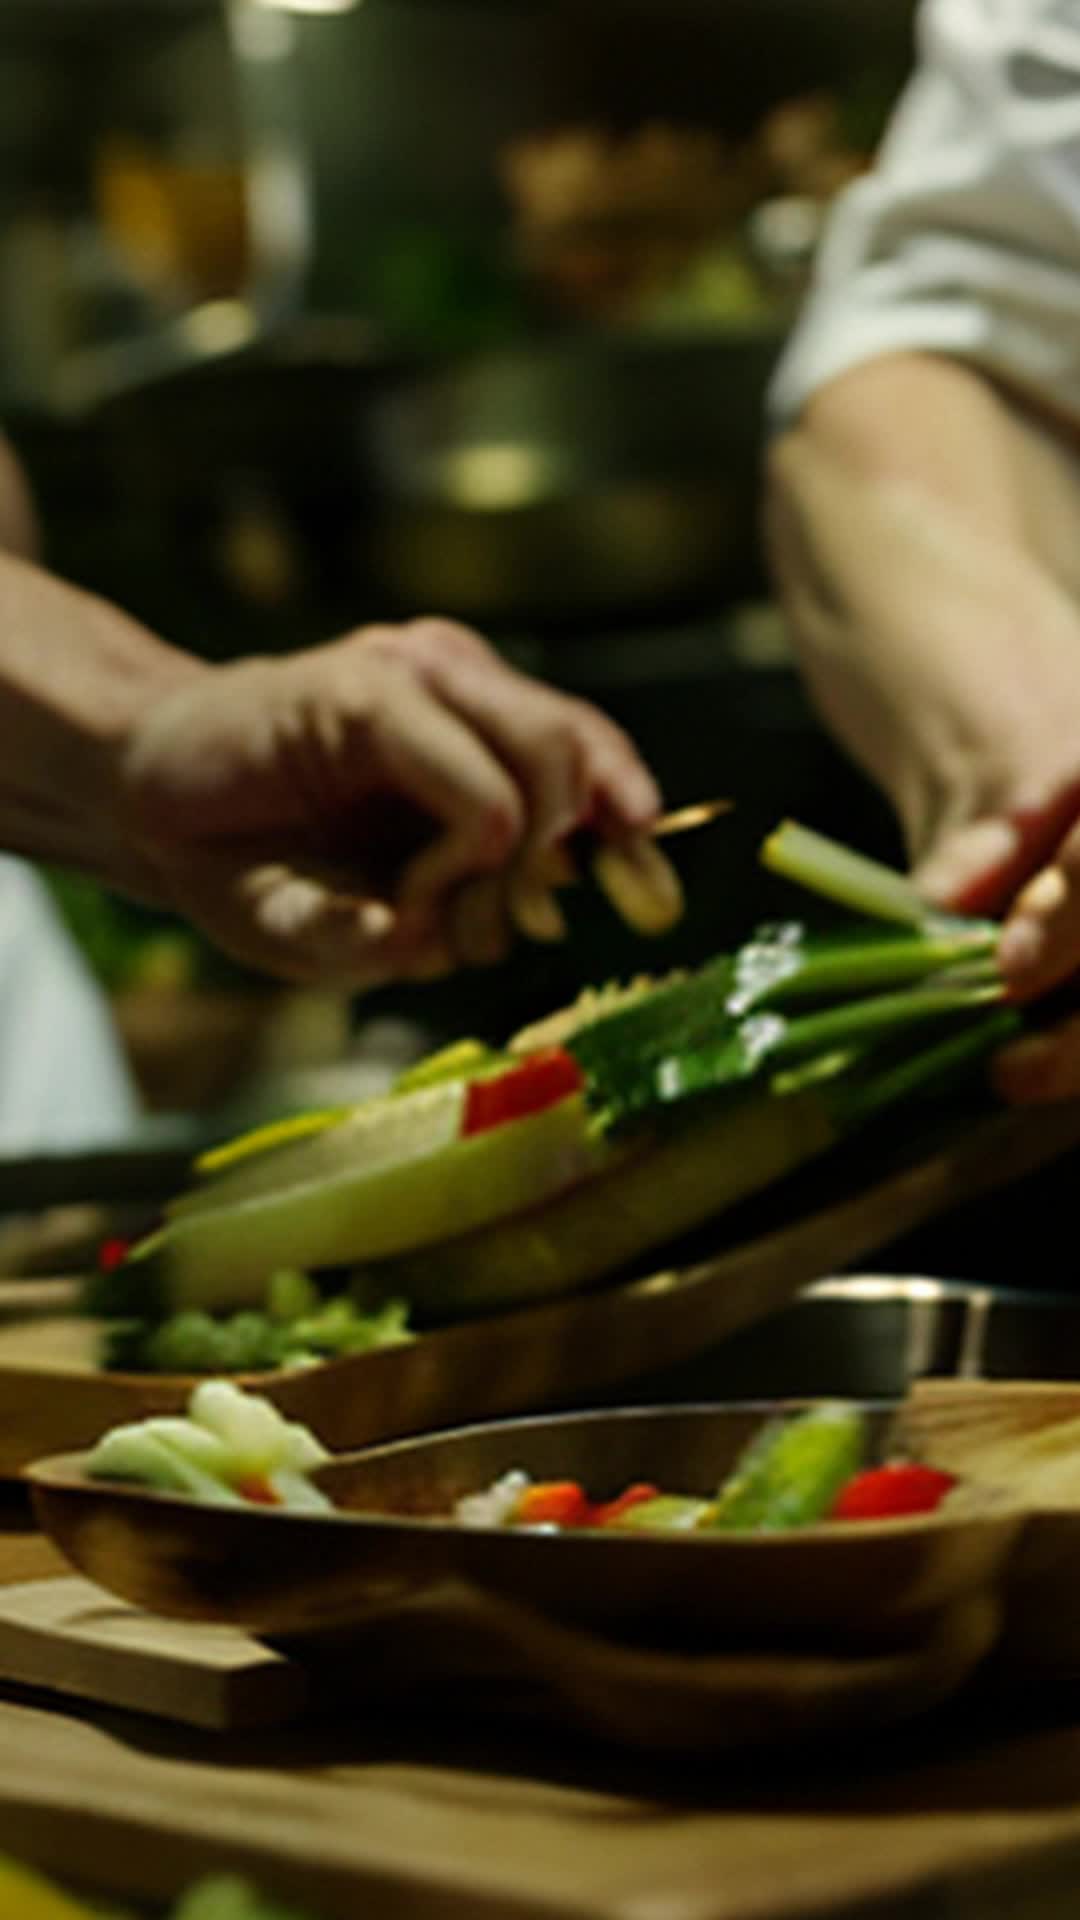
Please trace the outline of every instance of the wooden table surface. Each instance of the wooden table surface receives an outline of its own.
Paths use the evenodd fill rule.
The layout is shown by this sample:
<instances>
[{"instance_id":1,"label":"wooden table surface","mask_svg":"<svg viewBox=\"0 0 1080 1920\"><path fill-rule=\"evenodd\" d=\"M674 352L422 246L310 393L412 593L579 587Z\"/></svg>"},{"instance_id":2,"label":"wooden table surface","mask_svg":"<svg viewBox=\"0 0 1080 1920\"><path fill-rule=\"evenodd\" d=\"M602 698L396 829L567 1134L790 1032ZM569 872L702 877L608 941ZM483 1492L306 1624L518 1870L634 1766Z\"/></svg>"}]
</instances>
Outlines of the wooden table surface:
<instances>
[{"instance_id":1,"label":"wooden table surface","mask_svg":"<svg viewBox=\"0 0 1080 1920\"><path fill-rule=\"evenodd\" d=\"M986 1707L866 1742L845 1757L743 1763L651 1762L543 1734L407 1722L305 1727L247 1736L203 1734L136 1714L66 1706L46 1696L10 1688L0 1696L0 1848L119 1896L166 1896L201 1872L229 1865L332 1920L825 1920L1073 1920L1080 1906L1080 1703L1057 1702L1058 1724L1006 1724ZM0 1583L43 1578L65 1569L10 1497L0 1511Z\"/></svg>"}]
</instances>

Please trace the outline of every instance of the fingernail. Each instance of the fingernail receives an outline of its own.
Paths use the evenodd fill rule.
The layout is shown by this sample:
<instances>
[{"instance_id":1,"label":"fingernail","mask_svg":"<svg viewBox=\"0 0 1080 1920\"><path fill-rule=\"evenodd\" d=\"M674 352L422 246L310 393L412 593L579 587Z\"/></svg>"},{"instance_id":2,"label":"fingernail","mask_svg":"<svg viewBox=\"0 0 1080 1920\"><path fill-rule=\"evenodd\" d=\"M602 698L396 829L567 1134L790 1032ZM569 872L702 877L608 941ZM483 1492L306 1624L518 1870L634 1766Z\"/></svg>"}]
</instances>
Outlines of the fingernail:
<instances>
[{"instance_id":1,"label":"fingernail","mask_svg":"<svg viewBox=\"0 0 1080 1920\"><path fill-rule=\"evenodd\" d=\"M1008 922L1001 935L997 947L997 960L1002 972L1009 976L1016 976L1031 972L1037 965L1044 952L1047 937L1045 926L1023 914Z\"/></svg>"},{"instance_id":2,"label":"fingernail","mask_svg":"<svg viewBox=\"0 0 1080 1920\"><path fill-rule=\"evenodd\" d=\"M397 918L392 908L383 902L375 901L364 901L356 909L357 929L364 940L377 941L385 939L395 926Z\"/></svg>"},{"instance_id":3,"label":"fingernail","mask_svg":"<svg viewBox=\"0 0 1080 1920\"><path fill-rule=\"evenodd\" d=\"M301 935L324 910L327 898L325 890L317 883L294 877L276 886L257 902L256 917L263 930L274 937L288 939Z\"/></svg>"},{"instance_id":4,"label":"fingernail","mask_svg":"<svg viewBox=\"0 0 1080 1920\"><path fill-rule=\"evenodd\" d=\"M625 795L630 815L635 822L645 822L659 814L663 804L662 795L656 782L647 774L641 774L631 779L626 788Z\"/></svg>"},{"instance_id":5,"label":"fingernail","mask_svg":"<svg viewBox=\"0 0 1080 1920\"><path fill-rule=\"evenodd\" d=\"M1058 911L1065 903L1068 893L1068 882L1059 867L1052 866L1044 869L1032 879L1019 895L1016 905L1022 915L1030 914L1035 917L1048 916Z\"/></svg>"}]
</instances>

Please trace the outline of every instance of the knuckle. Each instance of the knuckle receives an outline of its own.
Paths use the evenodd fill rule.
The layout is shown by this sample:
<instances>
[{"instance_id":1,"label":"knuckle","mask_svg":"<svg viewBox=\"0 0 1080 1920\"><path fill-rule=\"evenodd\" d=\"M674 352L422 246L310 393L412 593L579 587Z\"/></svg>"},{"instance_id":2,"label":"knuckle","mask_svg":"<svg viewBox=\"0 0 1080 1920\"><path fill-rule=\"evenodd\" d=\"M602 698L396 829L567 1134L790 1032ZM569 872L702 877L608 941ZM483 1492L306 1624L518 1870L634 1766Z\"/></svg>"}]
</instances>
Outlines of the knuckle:
<instances>
[{"instance_id":1,"label":"knuckle","mask_svg":"<svg viewBox=\"0 0 1080 1920\"><path fill-rule=\"evenodd\" d=\"M401 643L417 661L427 669L450 663L470 662L491 657L491 650L476 632L456 622L437 615L424 615L411 620L400 631Z\"/></svg>"},{"instance_id":2,"label":"knuckle","mask_svg":"<svg viewBox=\"0 0 1080 1920\"><path fill-rule=\"evenodd\" d=\"M471 825L471 842L475 855L485 863L493 866L501 864L512 854L522 838L525 824L524 808L519 797L509 790L505 795L491 798L477 806Z\"/></svg>"}]
</instances>

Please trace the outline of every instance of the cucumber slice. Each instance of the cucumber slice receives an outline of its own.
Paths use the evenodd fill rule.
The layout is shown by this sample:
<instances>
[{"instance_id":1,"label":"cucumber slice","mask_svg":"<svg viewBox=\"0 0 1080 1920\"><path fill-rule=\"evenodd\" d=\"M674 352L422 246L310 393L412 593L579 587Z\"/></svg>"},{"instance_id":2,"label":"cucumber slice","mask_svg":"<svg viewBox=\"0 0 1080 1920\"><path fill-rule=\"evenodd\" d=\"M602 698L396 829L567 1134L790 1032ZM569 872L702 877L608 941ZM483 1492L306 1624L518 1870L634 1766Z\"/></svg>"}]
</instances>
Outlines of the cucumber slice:
<instances>
[{"instance_id":1,"label":"cucumber slice","mask_svg":"<svg viewBox=\"0 0 1080 1920\"><path fill-rule=\"evenodd\" d=\"M351 1114L352 1108L314 1110L296 1114L262 1125L201 1154L195 1163L195 1172L201 1176L214 1176L267 1151L325 1131L338 1125Z\"/></svg>"},{"instance_id":2,"label":"cucumber slice","mask_svg":"<svg viewBox=\"0 0 1080 1920\"><path fill-rule=\"evenodd\" d=\"M630 1141L590 1178L534 1207L531 1213L500 1221L429 1250L383 1261L371 1274L383 1291L407 1299L414 1314L429 1321L452 1320L494 1308L559 1295L617 1271L652 1249L697 1226L831 1146L840 1135L831 1103L813 1089L783 1098L758 1093L714 1111L697 1113L692 1121L659 1137Z\"/></svg>"},{"instance_id":3,"label":"cucumber slice","mask_svg":"<svg viewBox=\"0 0 1080 1920\"><path fill-rule=\"evenodd\" d=\"M536 1114L481 1134L421 1148L401 1158L400 1142L376 1158L329 1173L322 1166L308 1180L248 1195L232 1204L178 1214L125 1265L102 1277L97 1292L98 1312L131 1313L140 1293L157 1314L193 1308L224 1312L261 1303L271 1272L292 1264L311 1270L367 1262L431 1244L527 1209L605 1165L613 1152L590 1125L582 1096L575 1094ZM331 1136L305 1144L312 1153L328 1144Z\"/></svg>"},{"instance_id":4,"label":"cucumber slice","mask_svg":"<svg viewBox=\"0 0 1080 1920\"><path fill-rule=\"evenodd\" d=\"M441 1149L456 1139L460 1131L466 1084L461 1078L406 1094L376 1096L347 1111L349 1116L317 1133L266 1148L173 1200L166 1210L170 1220L214 1210L323 1179L382 1166Z\"/></svg>"},{"instance_id":5,"label":"cucumber slice","mask_svg":"<svg viewBox=\"0 0 1080 1920\"><path fill-rule=\"evenodd\" d=\"M769 1423L750 1443L717 1494L711 1525L719 1531L783 1531L824 1520L840 1487L864 1464L866 1429L864 1416L857 1406L843 1402L827 1402L785 1422Z\"/></svg>"}]
</instances>

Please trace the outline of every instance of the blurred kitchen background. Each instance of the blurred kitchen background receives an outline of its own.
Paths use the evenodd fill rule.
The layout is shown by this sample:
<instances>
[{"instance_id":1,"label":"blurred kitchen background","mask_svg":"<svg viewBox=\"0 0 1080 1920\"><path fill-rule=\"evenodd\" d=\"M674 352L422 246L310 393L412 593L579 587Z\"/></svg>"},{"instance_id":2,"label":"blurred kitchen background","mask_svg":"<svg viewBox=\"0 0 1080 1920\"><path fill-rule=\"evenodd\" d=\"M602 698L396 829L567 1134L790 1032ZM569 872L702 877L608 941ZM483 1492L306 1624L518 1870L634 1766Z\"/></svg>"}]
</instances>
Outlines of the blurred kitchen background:
<instances>
[{"instance_id":1,"label":"blurred kitchen background","mask_svg":"<svg viewBox=\"0 0 1080 1920\"><path fill-rule=\"evenodd\" d=\"M911 0L224 0L0 0L0 415L30 469L55 570L115 598L173 640L212 656L296 646L372 618L437 611L473 621L527 669L599 701L631 730L660 774L671 804L728 792L739 802L731 819L676 845L691 908L678 933L645 949L583 888L565 949L522 948L502 970L355 1004L270 991L207 954L189 933L107 899L88 883L53 877L66 913L111 996L151 1108L237 1116L327 1089L361 1092L420 1045L467 1030L497 1036L594 980L696 960L792 903L756 871L755 846L776 817L790 812L892 858L898 852L885 811L825 740L806 707L768 591L755 527L764 388L804 288L829 200L866 165L911 58Z\"/></svg>"}]
</instances>

